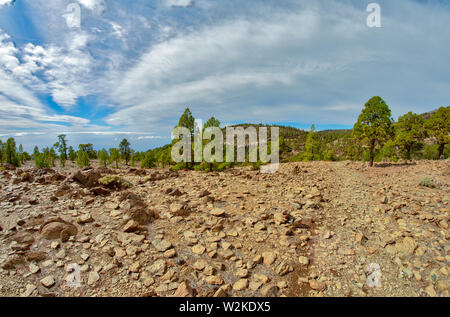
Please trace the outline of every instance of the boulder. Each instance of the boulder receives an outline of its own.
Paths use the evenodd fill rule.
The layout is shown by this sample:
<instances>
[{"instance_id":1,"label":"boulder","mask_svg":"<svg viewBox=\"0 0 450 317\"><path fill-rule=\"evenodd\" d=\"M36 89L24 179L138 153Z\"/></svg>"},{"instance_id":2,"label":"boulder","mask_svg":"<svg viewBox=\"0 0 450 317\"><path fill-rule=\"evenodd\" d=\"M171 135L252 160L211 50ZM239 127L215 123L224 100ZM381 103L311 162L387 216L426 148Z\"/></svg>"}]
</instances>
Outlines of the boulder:
<instances>
[{"instance_id":1,"label":"boulder","mask_svg":"<svg viewBox=\"0 0 450 317\"><path fill-rule=\"evenodd\" d=\"M39 231L42 236L43 237L48 240L61 239L66 242L70 236L76 236L78 230L76 226L68 222L67 222L60 218L55 218L50 220L49 220L42 224Z\"/></svg>"}]
</instances>

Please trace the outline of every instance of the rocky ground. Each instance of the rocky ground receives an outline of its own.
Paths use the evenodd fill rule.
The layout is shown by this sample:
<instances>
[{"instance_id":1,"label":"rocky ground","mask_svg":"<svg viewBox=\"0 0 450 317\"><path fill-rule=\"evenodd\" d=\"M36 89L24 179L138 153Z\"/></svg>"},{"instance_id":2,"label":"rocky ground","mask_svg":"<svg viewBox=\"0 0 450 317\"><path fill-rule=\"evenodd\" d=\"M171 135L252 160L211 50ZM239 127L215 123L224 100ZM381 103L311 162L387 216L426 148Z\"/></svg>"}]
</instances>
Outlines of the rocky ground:
<instances>
[{"instance_id":1,"label":"rocky ground","mask_svg":"<svg viewBox=\"0 0 450 317\"><path fill-rule=\"evenodd\" d=\"M0 296L289 296L449 296L449 202L450 161L423 161L406 164L380 165L370 169L365 163L342 162L283 163L276 174L263 174L245 169L235 169L220 173L204 173L192 171L173 172L166 169L143 170L126 168L118 169L98 168L79 171L74 168L40 170L30 167L0 172ZM77 271L81 283L77 286Z\"/></svg>"}]
</instances>

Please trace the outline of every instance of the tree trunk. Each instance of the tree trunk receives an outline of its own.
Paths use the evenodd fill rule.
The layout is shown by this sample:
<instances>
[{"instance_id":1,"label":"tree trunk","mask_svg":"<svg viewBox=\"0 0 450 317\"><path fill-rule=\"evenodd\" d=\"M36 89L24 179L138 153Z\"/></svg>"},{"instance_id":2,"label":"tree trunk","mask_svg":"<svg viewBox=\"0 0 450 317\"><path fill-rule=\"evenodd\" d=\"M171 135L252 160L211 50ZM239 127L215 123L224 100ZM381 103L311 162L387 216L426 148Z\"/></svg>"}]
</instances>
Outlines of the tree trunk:
<instances>
[{"instance_id":1,"label":"tree trunk","mask_svg":"<svg viewBox=\"0 0 450 317\"><path fill-rule=\"evenodd\" d=\"M370 146L370 161L369 166L372 167L373 167L374 161L374 155L373 151L374 153L375 144L375 140L372 140Z\"/></svg>"},{"instance_id":2,"label":"tree trunk","mask_svg":"<svg viewBox=\"0 0 450 317\"><path fill-rule=\"evenodd\" d=\"M441 159L442 156L445 148L445 143L443 143L439 145L438 152L438 159Z\"/></svg>"}]
</instances>

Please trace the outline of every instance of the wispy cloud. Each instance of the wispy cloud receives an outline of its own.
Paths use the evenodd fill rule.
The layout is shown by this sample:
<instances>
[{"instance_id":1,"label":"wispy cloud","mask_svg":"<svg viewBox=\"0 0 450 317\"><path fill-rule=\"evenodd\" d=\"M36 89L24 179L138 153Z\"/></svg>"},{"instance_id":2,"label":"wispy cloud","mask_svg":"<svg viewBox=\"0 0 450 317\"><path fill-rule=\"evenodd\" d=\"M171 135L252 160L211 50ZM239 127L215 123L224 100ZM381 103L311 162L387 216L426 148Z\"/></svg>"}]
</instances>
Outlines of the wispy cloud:
<instances>
[{"instance_id":1,"label":"wispy cloud","mask_svg":"<svg viewBox=\"0 0 450 317\"><path fill-rule=\"evenodd\" d=\"M81 7L81 27L69 28L63 18L70 0L24 0L20 5L28 8L32 36L16 41L14 37L24 35L4 21L0 21L0 89L0 133L68 132L74 141L93 137L103 144L109 144L107 138L129 136L146 146L165 143L158 136L168 135L185 107L189 106L196 117L206 120L212 115L224 122L289 122L352 125L365 101L374 95L381 95L391 107L395 117L407 111L424 112L448 103L450 97L449 30L450 6L443 1L379 1L382 8L382 28L368 28L366 6L359 1L318 0L313 2L304 0L228 1L189 0L127 1L77 0ZM0 0L0 8L9 14L22 14L14 11L18 6L3 8L12 1ZM44 135L35 135L35 140L43 140Z\"/></svg>"}]
</instances>

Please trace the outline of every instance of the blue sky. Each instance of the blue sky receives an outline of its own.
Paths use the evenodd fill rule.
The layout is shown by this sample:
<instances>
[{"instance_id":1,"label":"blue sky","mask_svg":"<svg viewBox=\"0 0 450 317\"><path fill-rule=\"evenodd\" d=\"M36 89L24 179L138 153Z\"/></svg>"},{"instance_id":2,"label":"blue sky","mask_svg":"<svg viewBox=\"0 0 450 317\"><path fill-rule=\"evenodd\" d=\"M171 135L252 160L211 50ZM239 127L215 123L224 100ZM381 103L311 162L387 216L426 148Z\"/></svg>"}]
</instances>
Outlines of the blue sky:
<instances>
[{"instance_id":1,"label":"blue sky","mask_svg":"<svg viewBox=\"0 0 450 317\"><path fill-rule=\"evenodd\" d=\"M132 0L0 0L0 140L13 136L30 151L35 144L42 146L52 145L60 133L67 133L70 145L91 142L98 148L115 146L126 136L137 150L142 150L169 143L171 130L185 107L189 106L195 117L206 120L213 115L224 124L243 122L286 124L306 129L313 123L320 129L352 127L365 102L374 95L381 95L391 107L395 119L409 110L420 113L449 105L450 95L450 27L450 1L378 1L381 8L381 28L369 28L366 23L368 4L375 1L349 0L254 0ZM80 9L80 27L71 25L72 13L67 9L75 7Z\"/></svg>"}]
</instances>

